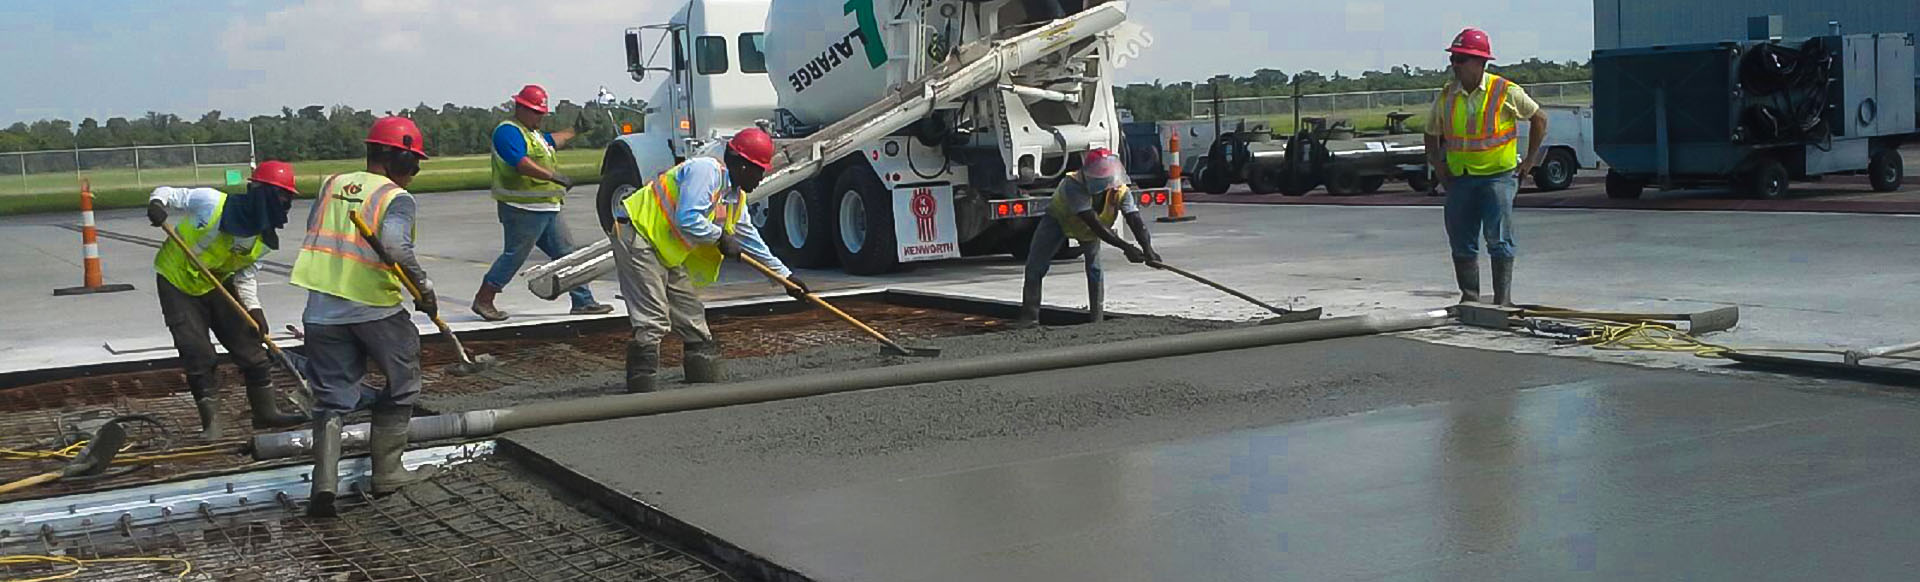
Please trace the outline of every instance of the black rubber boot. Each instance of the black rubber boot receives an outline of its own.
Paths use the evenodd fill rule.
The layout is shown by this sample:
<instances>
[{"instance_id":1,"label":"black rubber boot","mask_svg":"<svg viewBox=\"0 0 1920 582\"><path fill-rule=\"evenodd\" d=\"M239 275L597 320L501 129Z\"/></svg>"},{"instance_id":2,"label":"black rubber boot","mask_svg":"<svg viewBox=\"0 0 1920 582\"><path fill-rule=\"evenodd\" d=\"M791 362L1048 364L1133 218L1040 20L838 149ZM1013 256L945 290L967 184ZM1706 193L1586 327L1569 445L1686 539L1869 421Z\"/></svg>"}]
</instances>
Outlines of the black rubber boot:
<instances>
[{"instance_id":1,"label":"black rubber boot","mask_svg":"<svg viewBox=\"0 0 1920 582\"><path fill-rule=\"evenodd\" d=\"M404 469L403 456L407 448L409 423L412 416L411 406L376 406L373 411L369 440L372 468L371 486L374 494L382 496L392 494L407 486L425 481L438 472L438 465L429 464L413 470Z\"/></svg>"},{"instance_id":2,"label":"black rubber boot","mask_svg":"<svg viewBox=\"0 0 1920 582\"><path fill-rule=\"evenodd\" d=\"M1041 303L1042 293L1037 284L1028 284L1023 287L1022 305L1018 316L1013 325L1013 329L1027 329L1039 325L1041 310Z\"/></svg>"},{"instance_id":3,"label":"black rubber boot","mask_svg":"<svg viewBox=\"0 0 1920 582\"><path fill-rule=\"evenodd\" d=\"M656 376L659 364L659 345L630 340L626 347L626 393L645 393L657 391Z\"/></svg>"},{"instance_id":4,"label":"black rubber boot","mask_svg":"<svg viewBox=\"0 0 1920 582\"><path fill-rule=\"evenodd\" d=\"M1104 285L1095 285L1089 282L1089 323L1100 323L1104 321Z\"/></svg>"},{"instance_id":5,"label":"black rubber boot","mask_svg":"<svg viewBox=\"0 0 1920 582\"><path fill-rule=\"evenodd\" d=\"M725 381L725 372L720 347L715 340L702 343L691 343L685 344L683 363L684 376L687 383L716 383Z\"/></svg>"},{"instance_id":6,"label":"black rubber boot","mask_svg":"<svg viewBox=\"0 0 1920 582\"><path fill-rule=\"evenodd\" d=\"M1506 258L1496 257L1492 259L1493 273L1493 290L1495 303L1504 306L1515 306L1511 288L1514 258Z\"/></svg>"},{"instance_id":7,"label":"black rubber boot","mask_svg":"<svg viewBox=\"0 0 1920 582\"><path fill-rule=\"evenodd\" d=\"M270 369L264 365L255 369L250 369L245 372L246 380L245 394L250 408L252 425L256 429L289 427L309 422L310 418L306 413L286 413L282 408L271 380Z\"/></svg>"},{"instance_id":8,"label":"black rubber boot","mask_svg":"<svg viewBox=\"0 0 1920 582\"><path fill-rule=\"evenodd\" d=\"M220 411L216 377L211 374L199 376L189 375L187 379L189 390L194 399L199 416L201 428L199 439L206 441L217 440L224 433L224 422Z\"/></svg>"},{"instance_id":9,"label":"black rubber boot","mask_svg":"<svg viewBox=\"0 0 1920 582\"><path fill-rule=\"evenodd\" d=\"M1480 275L1477 258L1455 258L1453 261L1456 278L1461 294L1460 302L1480 302Z\"/></svg>"},{"instance_id":10,"label":"black rubber boot","mask_svg":"<svg viewBox=\"0 0 1920 582\"><path fill-rule=\"evenodd\" d=\"M313 442L312 455L315 463L312 475L312 486L306 513L311 517L331 518L337 516L335 501L338 491L338 465L341 453L342 420L339 415L329 412L319 412L313 420Z\"/></svg>"}]
</instances>

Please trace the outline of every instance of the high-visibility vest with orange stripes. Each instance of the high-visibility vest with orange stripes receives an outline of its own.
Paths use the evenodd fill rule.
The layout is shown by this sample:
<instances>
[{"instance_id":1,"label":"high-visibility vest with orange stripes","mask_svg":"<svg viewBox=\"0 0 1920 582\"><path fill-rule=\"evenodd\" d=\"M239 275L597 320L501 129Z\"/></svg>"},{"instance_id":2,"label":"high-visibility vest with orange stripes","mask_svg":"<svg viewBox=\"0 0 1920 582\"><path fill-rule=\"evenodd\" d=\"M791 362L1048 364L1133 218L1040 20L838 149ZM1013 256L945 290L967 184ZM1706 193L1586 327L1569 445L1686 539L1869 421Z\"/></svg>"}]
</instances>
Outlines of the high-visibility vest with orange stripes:
<instances>
[{"instance_id":1,"label":"high-visibility vest with orange stripes","mask_svg":"<svg viewBox=\"0 0 1920 582\"><path fill-rule=\"evenodd\" d=\"M1448 168L1456 175L1492 176L1511 171L1517 167L1517 120L1502 114L1511 82L1499 76L1488 73L1481 92L1468 93L1463 90L1453 91L1443 104L1443 119L1448 121L1444 138Z\"/></svg>"},{"instance_id":2,"label":"high-visibility vest with orange stripes","mask_svg":"<svg viewBox=\"0 0 1920 582\"><path fill-rule=\"evenodd\" d=\"M1049 213L1069 237L1083 243L1094 243L1099 241L1098 235L1073 212L1065 196L1056 192L1049 204ZM1126 196L1130 195L1127 186L1119 185L1103 193L1094 194L1103 204L1095 215L1100 223L1110 229L1114 226L1120 209ZM1068 176L1068 180L1079 180L1084 184L1086 179L1075 172Z\"/></svg>"},{"instance_id":3,"label":"high-visibility vest with orange stripes","mask_svg":"<svg viewBox=\"0 0 1920 582\"><path fill-rule=\"evenodd\" d=\"M365 172L329 176L323 185L317 208L310 219L307 233L295 263L291 280L294 285L376 307L397 306L402 300L402 284L392 269L383 263L374 248L357 230L349 218L349 211L357 211L364 222L377 229L392 201L412 195L384 176Z\"/></svg>"},{"instance_id":4,"label":"high-visibility vest with orange stripes","mask_svg":"<svg viewBox=\"0 0 1920 582\"><path fill-rule=\"evenodd\" d=\"M269 250L259 237L255 237L253 243L243 251L235 247L235 237L218 229L228 194L220 192L211 216L204 225L184 220L178 227L179 235L187 245L194 248L195 256L219 281L210 280L194 267L178 244L165 244L156 255L154 266L156 271L182 292L197 297L213 291L214 287L254 263Z\"/></svg>"},{"instance_id":5,"label":"high-visibility vest with orange stripes","mask_svg":"<svg viewBox=\"0 0 1920 582\"><path fill-rule=\"evenodd\" d=\"M689 161L671 168L645 187L629 196L623 203L630 221L638 234L651 243L663 266L669 268L685 266L692 281L698 287L716 282L723 257L716 244L695 244L687 240L675 224L674 216L680 199L679 172ZM746 211L744 196L731 205L722 202L723 189L717 188L710 195L714 201L708 215L709 220L721 226L724 232L731 234Z\"/></svg>"}]
</instances>

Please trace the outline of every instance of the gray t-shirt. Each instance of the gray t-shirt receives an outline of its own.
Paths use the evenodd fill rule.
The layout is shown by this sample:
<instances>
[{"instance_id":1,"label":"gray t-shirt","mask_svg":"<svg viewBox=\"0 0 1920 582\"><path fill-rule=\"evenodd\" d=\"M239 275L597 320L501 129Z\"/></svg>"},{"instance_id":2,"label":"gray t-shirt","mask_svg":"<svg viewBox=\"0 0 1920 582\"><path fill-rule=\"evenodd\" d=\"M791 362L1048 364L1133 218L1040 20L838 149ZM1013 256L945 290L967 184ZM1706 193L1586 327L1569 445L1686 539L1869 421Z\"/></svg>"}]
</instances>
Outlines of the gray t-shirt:
<instances>
[{"instance_id":1,"label":"gray t-shirt","mask_svg":"<svg viewBox=\"0 0 1920 582\"><path fill-rule=\"evenodd\" d=\"M344 325L377 321L405 311L402 305L380 307L368 305L317 291L310 291L303 319L305 324ZM415 200L410 196L397 196L388 205L380 226L380 240L408 249L412 248L413 224L416 207ZM318 212L318 196L312 212Z\"/></svg>"},{"instance_id":2,"label":"gray t-shirt","mask_svg":"<svg viewBox=\"0 0 1920 582\"><path fill-rule=\"evenodd\" d=\"M1105 193L1106 187L1097 192L1088 187L1090 179L1078 174L1062 181L1055 195L1065 197L1069 209L1076 214L1085 211L1100 211L1095 207L1096 197ZM1139 211L1137 201L1131 196L1122 196L1120 210L1121 214ZM1109 181L1115 187L1124 183L1119 181Z\"/></svg>"}]
</instances>

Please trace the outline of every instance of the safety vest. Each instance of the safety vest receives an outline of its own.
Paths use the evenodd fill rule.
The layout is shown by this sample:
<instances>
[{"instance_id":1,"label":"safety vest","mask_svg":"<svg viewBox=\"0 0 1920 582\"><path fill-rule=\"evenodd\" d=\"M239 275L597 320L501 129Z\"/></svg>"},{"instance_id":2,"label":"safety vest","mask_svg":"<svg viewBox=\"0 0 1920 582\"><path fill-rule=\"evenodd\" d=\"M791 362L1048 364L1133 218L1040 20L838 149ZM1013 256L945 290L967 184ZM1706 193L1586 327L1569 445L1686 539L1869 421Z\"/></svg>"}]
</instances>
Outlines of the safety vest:
<instances>
[{"instance_id":1,"label":"safety vest","mask_svg":"<svg viewBox=\"0 0 1920 582\"><path fill-rule=\"evenodd\" d=\"M318 207L310 218L308 231L295 263L291 280L294 285L376 307L397 306L402 301L402 283L392 269L385 264L372 246L359 232L349 218L349 211L356 211L370 228L378 229L391 202L397 198L413 196L384 176L365 172L330 176L322 186Z\"/></svg>"},{"instance_id":2,"label":"safety vest","mask_svg":"<svg viewBox=\"0 0 1920 582\"><path fill-rule=\"evenodd\" d=\"M195 255L218 280L209 280L194 267L178 244L163 244L154 261L154 269L178 289L192 296L201 296L213 290L215 285L226 280L235 273L253 264L270 249L257 236L250 248L243 252L235 252L233 235L218 230L228 194L220 193L211 216L203 226L184 220L177 228L182 240L194 249Z\"/></svg>"},{"instance_id":3,"label":"safety vest","mask_svg":"<svg viewBox=\"0 0 1920 582\"><path fill-rule=\"evenodd\" d=\"M680 171L688 162L684 162L663 173L654 181L628 197L623 203L630 221L637 233L650 243L664 267L672 268L684 265L695 286L704 286L716 282L723 257L716 244L694 244L687 240L677 227L674 220L680 197L678 177ZM730 205L722 202L723 185L710 194L714 201L707 218L722 227L724 232L732 234L742 216L747 213L743 196Z\"/></svg>"},{"instance_id":4,"label":"safety vest","mask_svg":"<svg viewBox=\"0 0 1920 582\"><path fill-rule=\"evenodd\" d=\"M492 198L504 202L528 204L546 203L559 204L563 202L564 187L558 183L524 175L514 166L508 164L496 150L492 157ZM557 171L556 156L543 137L509 118L495 127L511 126L520 132L526 143L526 157L550 171Z\"/></svg>"},{"instance_id":5,"label":"safety vest","mask_svg":"<svg viewBox=\"0 0 1920 582\"><path fill-rule=\"evenodd\" d=\"M1497 75L1487 74L1482 90L1471 94L1455 90L1443 103L1443 119L1448 121L1444 137L1448 167L1456 175L1492 176L1511 171L1517 167L1517 137L1515 120L1502 114L1511 82ZM1479 107L1470 107L1469 99L1473 100Z\"/></svg>"},{"instance_id":6,"label":"safety vest","mask_svg":"<svg viewBox=\"0 0 1920 582\"><path fill-rule=\"evenodd\" d=\"M1070 237L1078 241L1088 243L1097 242L1099 238L1092 229L1077 217L1070 207L1065 197L1056 192L1049 204L1049 213L1059 224L1064 232ZM1100 223L1111 229L1114 225L1125 196L1129 195L1127 186L1123 184L1105 193L1104 203L1097 213ZM1068 179L1085 181L1077 172L1068 176Z\"/></svg>"}]
</instances>

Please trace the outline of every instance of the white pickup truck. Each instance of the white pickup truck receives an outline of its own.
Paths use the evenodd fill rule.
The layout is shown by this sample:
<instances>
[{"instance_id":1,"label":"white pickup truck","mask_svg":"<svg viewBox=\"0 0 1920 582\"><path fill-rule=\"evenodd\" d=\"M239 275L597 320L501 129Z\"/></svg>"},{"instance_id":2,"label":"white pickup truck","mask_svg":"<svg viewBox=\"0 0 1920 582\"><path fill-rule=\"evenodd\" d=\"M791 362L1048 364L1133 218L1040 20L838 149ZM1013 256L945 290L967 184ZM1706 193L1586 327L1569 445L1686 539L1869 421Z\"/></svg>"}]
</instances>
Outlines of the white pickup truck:
<instances>
[{"instance_id":1,"label":"white pickup truck","mask_svg":"<svg viewBox=\"0 0 1920 582\"><path fill-rule=\"evenodd\" d=\"M1579 169L1597 170L1601 162L1593 146L1593 109L1583 105L1543 105L1548 118L1548 134L1543 144L1547 154L1533 172L1534 185L1541 191L1552 191L1565 189L1571 186ZM1527 144L1530 124L1522 122L1518 127L1520 144Z\"/></svg>"}]
</instances>

